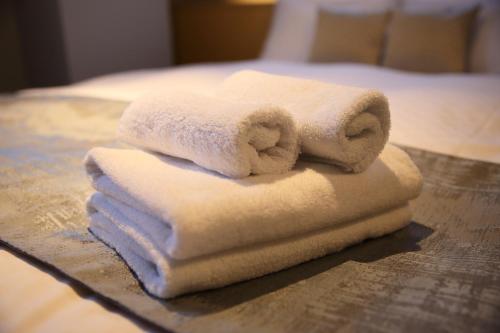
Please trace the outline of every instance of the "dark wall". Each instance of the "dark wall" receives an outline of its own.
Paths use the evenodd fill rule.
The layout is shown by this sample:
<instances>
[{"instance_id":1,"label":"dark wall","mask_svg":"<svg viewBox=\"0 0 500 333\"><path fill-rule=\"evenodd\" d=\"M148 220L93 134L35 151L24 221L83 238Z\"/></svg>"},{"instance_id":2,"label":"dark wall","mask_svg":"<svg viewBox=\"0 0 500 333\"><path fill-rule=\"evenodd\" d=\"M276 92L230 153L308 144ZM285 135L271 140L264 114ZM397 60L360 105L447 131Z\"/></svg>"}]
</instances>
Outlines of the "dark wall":
<instances>
[{"instance_id":1,"label":"dark wall","mask_svg":"<svg viewBox=\"0 0 500 333\"><path fill-rule=\"evenodd\" d=\"M70 81L73 82L103 74L141 68L162 67L169 65L171 60L170 47L169 7L167 0L59 0L60 13L64 34L64 44Z\"/></svg>"},{"instance_id":2,"label":"dark wall","mask_svg":"<svg viewBox=\"0 0 500 333\"><path fill-rule=\"evenodd\" d=\"M4 0L0 0L0 91L9 91L23 88L62 85L105 74L136 69L167 66L171 63L170 18L168 0Z\"/></svg>"},{"instance_id":3,"label":"dark wall","mask_svg":"<svg viewBox=\"0 0 500 333\"><path fill-rule=\"evenodd\" d=\"M0 91L9 91L19 89L25 87L27 83L22 57L21 44L15 5L15 0L0 0L0 86Z\"/></svg>"},{"instance_id":4,"label":"dark wall","mask_svg":"<svg viewBox=\"0 0 500 333\"><path fill-rule=\"evenodd\" d=\"M67 62L64 51L63 34L61 22L59 4L58 0L16 0L18 26L21 38L22 52L28 86L46 86L66 84L70 82L68 73Z\"/></svg>"}]
</instances>

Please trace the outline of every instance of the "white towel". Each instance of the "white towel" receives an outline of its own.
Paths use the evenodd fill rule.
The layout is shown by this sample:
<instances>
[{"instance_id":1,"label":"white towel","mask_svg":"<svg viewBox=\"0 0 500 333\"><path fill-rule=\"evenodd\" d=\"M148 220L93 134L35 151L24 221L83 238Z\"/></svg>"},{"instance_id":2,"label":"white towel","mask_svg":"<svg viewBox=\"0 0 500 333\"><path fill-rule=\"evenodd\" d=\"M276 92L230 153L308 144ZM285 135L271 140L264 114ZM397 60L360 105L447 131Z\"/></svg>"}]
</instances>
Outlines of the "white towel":
<instances>
[{"instance_id":1,"label":"white towel","mask_svg":"<svg viewBox=\"0 0 500 333\"><path fill-rule=\"evenodd\" d=\"M329 228L290 238L248 246L198 258L181 261L171 259L154 240L154 235L165 226L149 224L150 220L132 220L121 214L121 210L110 203L105 203L106 197L95 194L89 202L91 206L102 199L104 207L100 210L90 209L90 229L100 239L118 252L127 263L150 293L161 298L169 298L185 293L220 287L233 283L257 277L289 267L334 252L367 239L381 236L406 226L411 217L410 209L406 205L372 217L357 221L339 224Z\"/></svg>"},{"instance_id":2,"label":"white towel","mask_svg":"<svg viewBox=\"0 0 500 333\"><path fill-rule=\"evenodd\" d=\"M259 101L283 107L293 115L296 121L302 143L302 150L305 155L315 160L339 165L348 171L362 172L371 164L382 150L388 139L390 126L390 118L388 102L385 96L379 91L331 84L318 81L281 76L246 70L235 73L224 81L217 93L218 96L237 101Z\"/></svg>"},{"instance_id":3,"label":"white towel","mask_svg":"<svg viewBox=\"0 0 500 333\"><path fill-rule=\"evenodd\" d=\"M291 116L285 111L277 107L262 104L231 102L212 97L177 91L150 93L131 103L121 117L118 130L118 136L121 140L139 147L190 160L201 166L233 178L240 178L252 174L283 173L291 169L296 161L299 149L297 132Z\"/></svg>"},{"instance_id":4,"label":"white towel","mask_svg":"<svg viewBox=\"0 0 500 333\"><path fill-rule=\"evenodd\" d=\"M260 175L237 180L227 178L199 167L185 160L138 151L103 148L94 148L87 155L85 164L95 189L142 214L171 230L162 245L166 254L175 259L188 259L251 244L279 239L301 234L386 211L404 205L419 194L422 181L418 170L406 153L395 147L388 145L381 155L365 172L357 174L346 174L329 165L300 161L291 172L279 175ZM133 213L128 214L123 210L121 215L129 215L131 220L135 220Z\"/></svg>"},{"instance_id":5,"label":"white towel","mask_svg":"<svg viewBox=\"0 0 500 333\"><path fill-rule=\"evenodd\" d=\"M135 272L148 291L159 297L171 297L192 291L218 287L270 273L338 250L367 238L380 236L405 226L411 217L406 203L420 193L422 180L418 170L404 152L389 145L366 172L358 174L346 174L327 165L301 161L294 170L282 175L261 175L236 180L227 178L199 167L188 161L135 150L94 148L87 155L85 165L96 191L87 202L91 231L111 247L117 250Z\"/></svg>"}]
</instances>

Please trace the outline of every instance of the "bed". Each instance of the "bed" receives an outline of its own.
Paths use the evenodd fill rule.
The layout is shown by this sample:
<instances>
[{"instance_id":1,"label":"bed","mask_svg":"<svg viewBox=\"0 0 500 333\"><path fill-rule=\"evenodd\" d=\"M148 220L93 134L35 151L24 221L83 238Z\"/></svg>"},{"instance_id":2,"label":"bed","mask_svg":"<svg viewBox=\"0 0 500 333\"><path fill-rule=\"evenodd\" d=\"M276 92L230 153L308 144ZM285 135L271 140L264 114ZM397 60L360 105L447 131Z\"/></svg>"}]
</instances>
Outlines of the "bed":
<instances>
[{"instance_id":1,"label":"bed","mask_svg":"<svg viewBox=\"0 0 500 333\"><path fill-rule=\"evenodd\" d=\"M2 98L1 122L12 126L2 128L3 190L3 220L8 221L16 202L12 197L17 186L39 191L52 183L29 186L32 175L25 170L26 164L34 165L47 172L47 166L43 166L43 152L55 148L60 157L71 159L69 174L58 169L52 170L64 183L59 190L48 194L56 197L69 190L73 193L67 211L57 211L47 214L47 202L29 201L48 230L55 224L76 219L79 214L71 211L80 208L88 189L79 183L73 184L71 177L84 178L78 164L87 148L94 145L118 145L113 140L115 123L127 102L156 87L186 87L205 92L211 91L224 77L242 68L246 68L382 89L390 99L392 114L391 142L406 147L426 177L426 190L422 204L428 209L418 209L415 218L416 224L401 234L356 247L340 259L344 264L321 261L301 272L293 271L281 277L262 282L275 284L276 289L269 292L260 291L250 297L253 303L270 294L277 305L286 300L285 295L315 279L325 278L332 269L342 276L341 281L347 282L351 262L359 273L380 275L376 281L366 278L364 286L374 294L368 296L374 303L389 302L388 297L400 297L387 305L389 313L402 317L415 315L427 325L441 323L448 316L464 313L468 315L454 327L460 330L473 323L477 329L498 329L499 228L500 170L500 77L496 75L423 75L355 64L317 65L270 61L220 63L115 74L64 87L23 91L18 96ZM97 297L100 303L95 303L93 293L64 274L58 274L55 279L43 271L54 272L38 261L28 264L19 259L14 240L1 251L2 296L2 324L7 330L48 329L77 322L84 316L88 325L71 328L84 331L96 324L101 329L134 331L151 327L133 310L127 310L129 319L116 315L109 303ZM309 290L310 300L304 301L315 316L312 325L303 316L305 328L325 329L333 325L379 330L367 321L375 310L371 306L364 307L343 289L337 285L333 288L339 292L339 311L346 311L346 304L357 309L354 313L363 314L361 322L339 321L323 307L336 299L333 295L326 300ZM372 264L365 252L375 251L373 255L392 242L391 237L402 240L404 245L416 248L384 250L391 263ZM427 269L417 273L406 290L400 285L412 264ZM234 314L248 299L244 298L216 313ZM221 297L233 297L225 294L212 296L199 302L218 303ZM254 329L261 326L253 326L244 321L244 315L232 324ZM191 330L209 327L206 322L187 326ZM397 325L397 318L383 317L386 325ZM397 265L405 266L399 274L388 274ZM444 312L435 314L425 311L426 305ZM440 197L424 198L427 192L439 193ZM245 288L264 288L258 282ZM403 305L404 314L394 310ZM457 206L448 205L454 197ZM254 304L245 311L256 311ZM415 322L408 327L421 327ZM46 235L39 241L47 242ZM37 150L41 156L32 156ZM72 287L84 296L79 296Z\"/></svg>"},{"instance_id":2,"label":"bed","mask_svg":"<svg viewBox=\"0 0 500 333\"><path fill-rule=\"evenodd\" d=\"M496 331L500 326L499 253L500 173L500 76L491 74L418 74L359 64L303 64L281 61L259 60L218 64L205 64L167 69L135 71L110 75L63 87L26 90L14 96L1 97L0 106L2 178L2 248L0 252L1 296L0 307L0 331L54 331L70 325L72 331L132 331L173 329L177 331L236 330L302 331L306 330L327 331L332 328L361 329L370 331L389 330L404 326L411 330L429 329L463 331L471 327L476 331ZM119 269L126 284L120 286L134 291L120 296L119 288L107 294L109 287L89 280L88 275L103 265L121 265L116 257L111 262L80 258L86 264L66 271L57 268L61 261L76 258L70 249L53 263L33 248L44 246L50 248L54 239L71 241L86 230L67 224L82 220L83 201L89 190L79 163L86 149L96 145L118 146L113 137L117 119L127 103L151 89L174 87L210 93L225 76L243 68L310 78L339 83L380 89L389 97L392 114L391 142L401 146L413 157L425 176L424 194L416 201L414 222L409 227L393 235L361 244L341 253L308 263L287 271L218 291L183 297L176 301L163 303L150 297L131 300L141 287L133 284L133 276L123 267L104 269L102 275L107 276ZM11 223L27 224L32 219L43 227L37 236L31 236L39 243L23 243L23 236ZM103 248L96 248L94 254L112 256ZM90 238L77 245L95 244ZM162 311L153 310L160 302Z\"/></svg>"},{"instance_id":3,"label":"bed","mask_svg":"<svg viewBox=\"0 0 500 333\"><path fill-rule=\"evenodd\" d=\"M341 84L380 89L388 96L391 106L392 127L390 137L390 141L395 143L461 157L500 163L500 120L499 109L500 77L496 74L429 74L411 73L373 66L356 64L308 64L262 60L208 65L196 65L164 70L150 70L111 75L87 81L67 87L25 91L22 96L81 96L124 101L128 102L153 89L187 89L204 93L209 93L227 76L241 69L252 69L266 72L314 79Z\"/></svg>"}]
</instances>

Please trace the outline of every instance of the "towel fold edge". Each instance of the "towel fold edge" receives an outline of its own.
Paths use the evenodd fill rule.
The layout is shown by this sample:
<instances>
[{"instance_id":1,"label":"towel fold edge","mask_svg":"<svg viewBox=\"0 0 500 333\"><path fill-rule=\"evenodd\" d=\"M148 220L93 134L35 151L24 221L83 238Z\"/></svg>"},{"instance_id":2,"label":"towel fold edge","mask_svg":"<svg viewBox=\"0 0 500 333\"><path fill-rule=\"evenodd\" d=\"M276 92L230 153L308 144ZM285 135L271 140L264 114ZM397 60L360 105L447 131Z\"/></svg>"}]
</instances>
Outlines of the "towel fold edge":
<instances>
[{"instance_id":1,"label":"towel fold edge","mask_svg":"<svg viewBox=\"0 0 500 333\"><path fill-rule=\"evenodd\" d=\"M143 283L146 290L157 297L168 298L191 292L221 287L230 284L262 276L274 272L338 251L367 239L381 236L399 230L411 221L411 212L408 204L404 206L364 219L343 224L276 242L257 244L237 250L231 250L190 260L172 260L160 252L146 235L137 232L138 229L128 222L124 224L111 221L98 212L90 215L90 229L92 233L120 255Z\"/></svg>"}]
</instances>

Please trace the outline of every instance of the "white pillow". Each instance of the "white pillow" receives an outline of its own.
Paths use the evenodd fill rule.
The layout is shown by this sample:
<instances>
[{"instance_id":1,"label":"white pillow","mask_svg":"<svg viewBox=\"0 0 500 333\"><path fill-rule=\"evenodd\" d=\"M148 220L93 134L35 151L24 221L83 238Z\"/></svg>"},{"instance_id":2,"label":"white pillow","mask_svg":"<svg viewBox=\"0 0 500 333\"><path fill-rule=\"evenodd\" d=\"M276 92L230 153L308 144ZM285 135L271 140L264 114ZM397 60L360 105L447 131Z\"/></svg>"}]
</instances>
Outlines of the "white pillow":
<instances>
[{"instance_id":1,"label":"white pillow","mask_svg":"<svg viewBox=\"0 0 500 333\"><path fill-rule=\"evenodd\" d=\"M438 1L434 0L405 0L402 7L402 11L413 13L449 13L457 12L468 9L475 5L481 5L481 9L478 14L471 39L471 47L469 54L468 70L471 72L479 72L500 73L500 1L496 0L442 0Z\"/></svg>"},{"instance_id":2,"label":"white pillow","mask_svg":"<svg viewBox=\"0 0 500 333\"><path fill-rule=\"evenodd\" d=\"M320 7L346 13L355 14L361 14L381 12L394 8L399 0L280 0L275 7L273 21L262 53L261 58L268 59L303 62L306 61L309 55L316 27L317 14Z\"/></svg>"}]
</instances>

